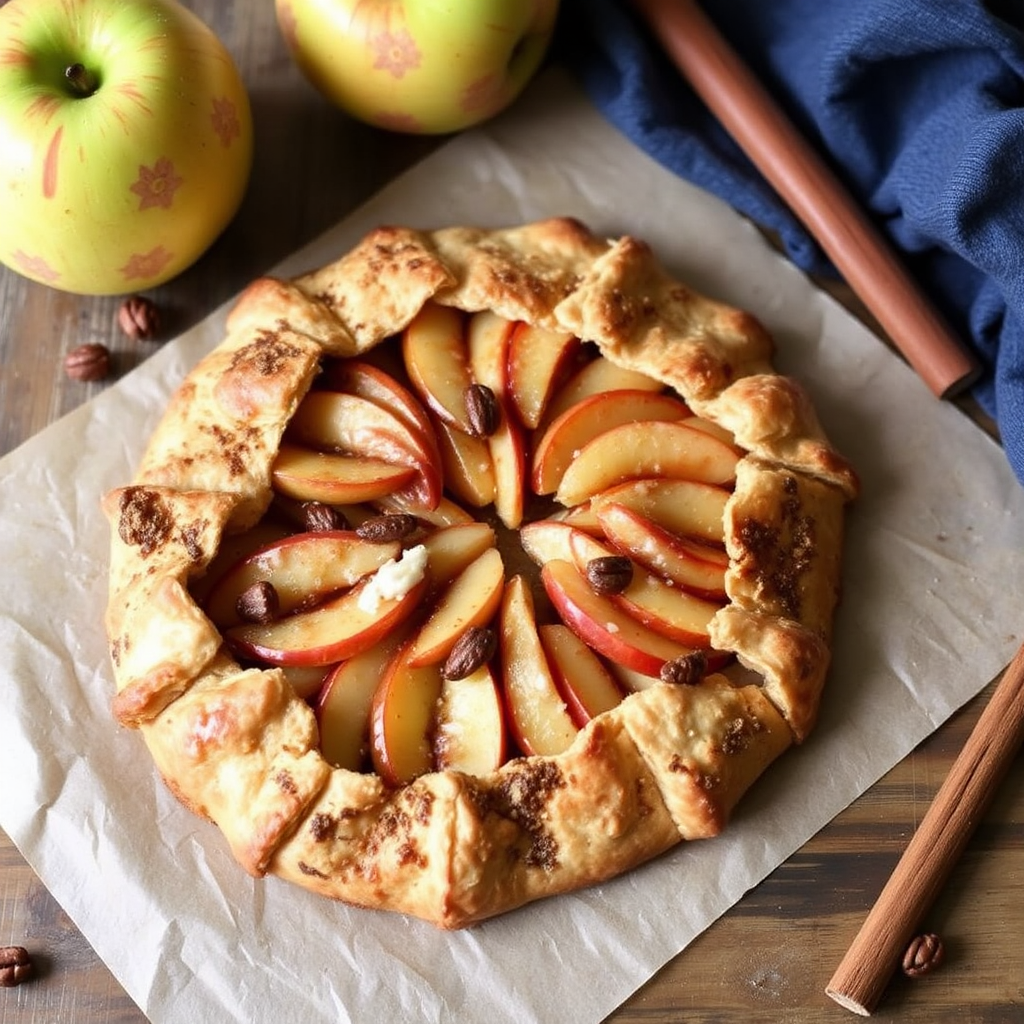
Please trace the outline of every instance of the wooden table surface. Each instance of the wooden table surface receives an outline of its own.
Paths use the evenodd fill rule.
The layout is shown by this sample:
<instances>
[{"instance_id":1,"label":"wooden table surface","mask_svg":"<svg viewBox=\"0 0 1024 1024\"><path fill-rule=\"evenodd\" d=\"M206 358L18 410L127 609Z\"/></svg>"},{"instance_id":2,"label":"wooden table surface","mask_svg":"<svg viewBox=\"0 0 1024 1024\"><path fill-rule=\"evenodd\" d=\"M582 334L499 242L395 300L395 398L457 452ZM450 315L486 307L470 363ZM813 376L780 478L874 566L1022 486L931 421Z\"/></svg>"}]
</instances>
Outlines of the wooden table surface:
<instances>
[{"instance_id":1,"label":"wooden table surface","mask_svg":"<svg viewBox=\"0 0 1024 1024\"><path fill-rule=\"evenodd\" d=\"M737 904L612 1016L618 1024L649 1022L809 1022L854 1018L824 995L824 987L892 870L983 707L991 686ZM239 216L202 260L178 279L150 293L163 313L165 339L195 323L251 280L360 204L389 179L437 145L437 140L390 135L353 123L314 94L291 64L277 32L270 1L225 4L220 0L190 0L189 5L214 28L233 54L249 86L256 124L256 161L249 191ZM1019 755L925 924L945 937L948 963L936 974L912 982L897 973L874 1017L881 1021L1004 1024L1024 1020L1024 757ZM154 344L128 341L114 326L119 299L78 297L51 290L0 268L0 454L5 453L106 386L68 381L62 370L63 353L83 341L102 341L115 352L114 373L121 374L148 357ZM145 1019L4 835L0 832L0 945L17 944L31 949L39 975L32 983L0 991L0 1024L141 1024ZM834 291L857 310L840 285Z\"/></svg>"}]
</instances>

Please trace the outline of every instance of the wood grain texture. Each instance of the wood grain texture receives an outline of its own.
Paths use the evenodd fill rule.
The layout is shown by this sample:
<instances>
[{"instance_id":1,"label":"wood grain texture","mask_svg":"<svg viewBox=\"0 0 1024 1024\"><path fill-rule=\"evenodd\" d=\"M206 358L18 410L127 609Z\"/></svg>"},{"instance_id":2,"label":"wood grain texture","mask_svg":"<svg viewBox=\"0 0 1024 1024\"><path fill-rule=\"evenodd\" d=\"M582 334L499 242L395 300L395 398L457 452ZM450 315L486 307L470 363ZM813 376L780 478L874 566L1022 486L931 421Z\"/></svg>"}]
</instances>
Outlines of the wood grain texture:
<instances>
[{"instance_id":1,"label":"wood grain texture","mask_svg":"<svg viewBox=\"0 0 1024 1024\"><path fill-rule=\"evenodd\" d=\"M743 899L610 1017L617 1024L750 1024L754 1022L804 1024L855 1019L828 999L823 990L933 798L987 699L987 692L969 705ZM388 135L351 122L320 99L294 69L279 38L270 1L189 0L188 5L214 27L239 64L252 96L256 118L256 160L250 190L238 218L197 265L152 295L164 314L163 338L171 337L201 319L253 278L329 227L438 142ZM948 943L948 962L939 973L914 982L898 977L892 982L874 1018L882 1022L1009 1024L1024 1017L1024 760L1019 755L926 922ZM5 453L99 391L104 384L78 384L63 377L62 354L84 341L104 341L114 350L116 373L127 371L154 351L154 342L129 342L114 324L119 300L74 297L30 283L0 268L0 453ZM22 944L32 952L40 974L32 983L0 992L0 1024L143 1024L145 1019L11 844L0 832L0 945ZM833 285L832 291L863 316L847 289Z\"/></svg>"}]
</instances>

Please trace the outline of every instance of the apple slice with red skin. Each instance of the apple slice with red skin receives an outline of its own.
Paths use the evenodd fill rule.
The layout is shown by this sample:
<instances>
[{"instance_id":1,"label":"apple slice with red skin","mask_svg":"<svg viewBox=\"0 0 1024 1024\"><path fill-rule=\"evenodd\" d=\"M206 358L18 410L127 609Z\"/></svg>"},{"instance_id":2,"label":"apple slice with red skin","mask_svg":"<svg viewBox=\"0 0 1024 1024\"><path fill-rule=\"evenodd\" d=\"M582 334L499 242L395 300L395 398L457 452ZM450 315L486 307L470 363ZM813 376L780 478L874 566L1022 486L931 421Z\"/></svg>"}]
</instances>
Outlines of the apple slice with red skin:
<instances>
[{"instance_id":1,"label":"apple slice with red skin","mask_svg":"<svg viewBox=\"0 0 1024 1024\"><path fill-rule=\"evenodd\" d=\"M541 643L556 682L575 723L581 728L598 715L617 706L623 698L623 691L600 659L572 630L561 624L545 624L538 628Z\"/></svg>"},{"instance_id":2,"label":"apple slice with red skin","mask_svg":"<svg viewBox=\"0 0 1024 1024\"><path fill-rule=\"evenodd\" d=\"M610 429L585 445L563 476L555 496L557 501L565 506L577 505L618 484L632 479L662 477L692 480L716 484L733 484L739 456L734 449L703 431L691 429L685 421L675 422L652 421L626 424Z\"/></svg>"},{"instance_id":3,"label":"apple slice with red skin","mask_svg":"<svg viewBox=\"0 0 1024 1024\"><path fill-rule=\"evenodd\" d=\"M351 657L369 648L391 632L415 610L427 590L427 579L425 575L401 596L382 600L376 608L360 607L360 593L372 582L373 576L313 609L267 623L244 624L227 629L224 634L226 642L239 656L276 665L325 665Z\"/></svg>"},{"instance_id":4,"label":"apple slice with red skin","mask_svg":"<svg viewBox=\"0 0 1024 1024\"><path fill-rule=\"evenodd\" d=\"M409 647L399 648L389 663L372 697L370 716L370 742L373 765L377 773L387 785L395 787L403 786L433 769L434 760L432 739L436 707L442 692L442 667L438 664L412 666L407 657Z\"/></svg>"},{"instance_id":5,"label":"apple slice with red skin","mask_svg":"<svg viewBox=\"0 0 1024 1024\"><path fill-rule=\"evenodd\" d=\"M400 542L375 543L360 537L353 531L322 531L293 534L259 549L235 563L209 592L203 608L211 621L221 629L243 622L236 609L238 597L253 584L263 581L273 584L278 600L278 617L286 616L301 606L319 604L335 592L349 588L400 553Z\"/></svg>"},{"instance_id":6,"label":"apple slice with red skin","mask_svg":"<svg viewBox=\"0 0 1024 1024\"><path fill-rule=\"evenodd\" d=\"M301 501L319 501L330 504L354 504L381 498L400 490L412 481L416 473L415 469L374 459L321 452L282 441L272 467L272 481L274 489L286 496Z\"/></svg>"},{"instance_id":7,"label":"apple slice with red skin","mask_svg":"<svg viewBox=\"0 0 1024 1024\"><path fill-rule=\"evenodd\" d=\"M446 487L462 502L481 509L495 500L495 474L488 439L468 435L444 422L440 417L434 416L435 433Z\"/></svg>"},{"instance_id":8,"label":"apple slice with red skin","mask_svg":"<svg viewBox=\"0 0 1024 1024\"><path fill-rule=\"evenodd\" d=\"M443 487L442 468L436 448L429 446L394 413L365 398L343 392L318 390L307 394L297 408L288 425L288 438L306 447L322 451L335 451L407 466L415 470L415 477L406 487L410 502L434 509L439 501Z\"/></svg>"},{"instance_id":9,"label":"apple slice with red skin","mask_svg":"<svg viewBox=\"0 0 1024 1024\"><path fill-rule=\"evenodd\" d=\"M460 311L428 301L402 334L402 357L409 379L418 396L430 410L450 425L471 434L472 430L466 409L466 391L472 382L467 355L464 316Z\"/></svg>"},{"instance_id":10,"label":"apple slice with red skin","mask_svg":"<svg viewBox=\"0 0 1024 1024\"><path fill-rule=\"evenodd\" d=\"M502 669L502 681L509 727L520 749L527 755L557 755L569 747L578 732L578 727L572 719L556 683L540 640L532 595L523 577L516 574L506 583L500 616L500 642Z\"/></svg>"},{"instance_id":11,"label":"apple slice with red skin","mask_svg":"<svg viewBox=\"0 0 1024 1024\"><path fill-rule=\"evenodd\" d=\"M189 591L198 605L205 606L210 592L218 585L225 574L230 571L240 562L261 548L279 541L295 532L289 525L275 519L265 518L241 533L223 536L216 555L209 564L204 575L189 581Z\"/></svg>"},{"instance_id":12,"label":"apple slice with red skin","mask_svg":"<svg viewBox=\"0 0 1024 1024\"><path fill-rule=\"evenodd\" d=\"M570 332L555 331L523 322L517 322L510 338L508 354L508 388L512 403L522 424L531 430L536 429L551 399L574 360L581 346L581 341Z\"/></svg>"},{"instance_id":13,"label":"apple slice with red skin","mask_svg":"<svg viewBox=\"0 0 1024 1024\"><path fill-rule=\"evenodd\" d=\"M599 355L582 365L553 396L541 423L549 423L575 405L588 398L605 392L623 390L640 390L659 392L666 390L663 383L643 373L622 367Z\"/></svg>"},{"instance_id":14,"label":"apple slice with red skin","mask_svg":"<svg viewBox=\"0 0 1024 1024\"><path fill-rule=\"evenodd\" d=\"M695 648L667 638L645 626L606 596L598 595L573 563L557 560L545 565L541 571L541 581L550 600L564 623L598 653L613 662L620 662L642 673L657 677L665 662L693 653Z\"/></svg>"},{"instance_id":15,"label":"apple slice with red skin","mask_svg":"<svg viewBox=\"0 0 1024 1024\"><path fill-rule=\"evenodd\" d=\"M495 475L495 510L503 524L510 529L517 529L523 521L526 497L526 443L521 427L511 412L508 390L508 352L514 324L489 311L483 311L470 316L466 334L470 371L474 381L489 388L498 402L501 412L497 428L487 439Z\"/></svg>"},{"instance_id":16,"label":"apple slice with red skin","mask_svg":"<svg viewBox=\"0 0 1024 1024\"><path fill-rule=\"evenodd\" d=\"M476 521L441 528L422 539L427 552L427 569L431 590L435 591L449 584L488 549L495 546L496 540L493 528L485 523Z\"/></svg>"},{"instance_id":17,"label":"apple slice with red skin","mask_svg":"<svg viewBox=\"0 0 1024 1024\"><path fill-rule=\"evenodd\" d=\"M611 504L617 504L633 511L678 536L697 538L721 549L724 542L724 523L725 507L731 493L723 487L690 480L658 478L627 481L594 496L589 506L599 520L603 508Z\"/></svg>"},{"instance_id":18,"label":"apple slice with red skin","mask_svg":"<svg viewBox=\"0 0 1024 1024\"><path fill-rule=\"evenodd\" d=\"M410 500L406 492L397 492L374 501L374 505L381 511L386 512L410 514L429 527L437 529L458 525L469 524L475 522L472 516L456 503L443 496L434 508L427 508Z\"/></svg>"},{"instance_id":19,"label":"apple slice with red skin","mask_svg":"<svg viewBox=\"0 0 1024 1024\"><path fill-rule=\"evenodd\" d=\"M317 696L323 688L326 679L335 666L306 666L284 665L279 667L295 693L301 700L309 700Z\"/></svg>"},{"instance_id":20,"label":"apple slice with red skin","mask_svg":"<svg viewBox=\"0 0 1024 1024\"><path fill-rule=\"evenodd\" d=\"M445 661L457 641L469 628L487 625L494 617L500 605L504 586L504 567L501 555L496 547L490 547L457 576L441 593L430 616L414 637L406 657L412 667Z\"/></svg>"},{"instance_id":21,"label":"apple slice with red skin","mask_svg":"<svg viewBox=\"0 0 1024 1024\"><path fill-rule=\"evenodd\" d=\"M549 424L534 449L531 468L531 485L535 494L555 493L566 470L585 446L606 431L620 425L657 420L671 422L694 418L693 414L681 399L664 392L634 390L606 392L582 400Z\"/></svg>"},{"instance_id":22,"label":"apple slice with red skin","mask_svg":"<svg viewBox=\"0 0 1024 1024\"><path fill-rule=\"evenodd\" d=\"M599 519L609 542L643 568L698 596L711 600L720 600L726 597L725 577L729 562L725 550L678 536L632 509L614 502L600 505Z\"/></svg>"},{"instance_id":23,"label":"apple slice with red skin","mask_svg":"<svg viewBox=\"0 0 1024 1024\"><path fill-rule=\"evenodd\" d=\"M331 765L353 771L363 771L369 754L370 711L374 695L395 652L408 640L409 630L406 623L365 651L346 660L330 671L321 689L314 708L319 728L321 753Z\"/></svg>"},{"instance_id":24,"label":"apple slice with red skin","mask_svg":"<svg viewBox=\"0 0 1024 1024\"><path fill-rule=\"evenodd\" d=\"M520 528L520 543L524 551L539 568L550 561L556 560L573 561L571 538L575 528L564 522L549 519L531 521Z\"/></svg>"},{"instance_id":25,"label":"apple slice with red skin","mask_svg":"<svg viewBox=\"0 0 1024 1024\"><path fill-rule=\"evenodd\" d=\"M397 416L408 429L417 435L420 443L429 449L433 442L432 426L426 411L417 398L391 375L384 370L370 363L354 359L342 359L329 362L324 375L324 383L327 389L351 394L373 402Z\"/></svg>"},{"instance_id":26,"label":"apple slice with red skin","mask_svg":"<svg viewBox=\"0 0 1024 1024\"><path fill-rule=\"evenodd\" d=\"M722 605L696 596L681 588L673 586L646 572L634 573L632 582L621 592L611 596L611 600L633 617L655 632L689 646L705 649L710 648L709 624Z\"/></svg>"},{"instance_id":27,"label":"apple slice with red skin","mask_svg":"<svg viewBox=\"0 0 1024 1024\"><path fill-rule=\"evenodd\" d=\"M433 731L434 767L438 770L453 770L476 776L489 774L501 766L507 758L507 733L502 696L492 668L485 664L461 679L444 679L437 705Z\"/></svg>"}]
</instances>

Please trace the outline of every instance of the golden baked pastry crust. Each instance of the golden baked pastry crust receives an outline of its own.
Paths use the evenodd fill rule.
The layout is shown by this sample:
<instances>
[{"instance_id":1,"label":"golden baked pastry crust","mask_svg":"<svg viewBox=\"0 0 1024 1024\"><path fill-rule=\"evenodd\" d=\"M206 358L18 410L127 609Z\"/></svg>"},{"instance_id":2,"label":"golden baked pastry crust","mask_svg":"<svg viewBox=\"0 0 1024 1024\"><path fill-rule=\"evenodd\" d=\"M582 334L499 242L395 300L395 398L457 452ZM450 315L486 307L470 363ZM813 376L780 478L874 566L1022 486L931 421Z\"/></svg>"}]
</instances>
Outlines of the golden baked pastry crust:
<instances>
[{"instance_id":1,"label":"golden baked pastry crust","mask_svg":"<svg viewBox=\"0 0 1024 1024\"><path fill-rule=\"evenodd\" d=\"M670 277L644 243L628 238L605 242L573 219L559 218L504 230L380 228L335 262L290 282L261 279L244 292L228 318L226 340L195 367L169 404L131 484L108 495L103 505L112 525L110 597L106 620L116 687L113 711L122 724L139 727L162 776L187 807L219 825L239 862L253 875L272 873L351 904L401 911L452 929L622 873L681 841L718 834L742 794L775 758L812 729L828 664L831 625L838 594L844 504L857 493L857 476L828 442L801 387L771 370L771 339L752 317L700 296ZM592 720L563 755L515 759L487 777L436 771L394 790L378 777L330 767L319 754L316 718L278 669L242 669L189 593L188 583L204 573L225 535L251 527L270 505L271 466L288 420L313 382L322 356L356 356L401 331L428 300L568 331L595 343L606 357L669 383L701 415L730 430L746 451L725 516L728 603L712 622L712 641L758 675L739 680L714 673L695 686L657 684Z\"/></svg>"}]
</instances>

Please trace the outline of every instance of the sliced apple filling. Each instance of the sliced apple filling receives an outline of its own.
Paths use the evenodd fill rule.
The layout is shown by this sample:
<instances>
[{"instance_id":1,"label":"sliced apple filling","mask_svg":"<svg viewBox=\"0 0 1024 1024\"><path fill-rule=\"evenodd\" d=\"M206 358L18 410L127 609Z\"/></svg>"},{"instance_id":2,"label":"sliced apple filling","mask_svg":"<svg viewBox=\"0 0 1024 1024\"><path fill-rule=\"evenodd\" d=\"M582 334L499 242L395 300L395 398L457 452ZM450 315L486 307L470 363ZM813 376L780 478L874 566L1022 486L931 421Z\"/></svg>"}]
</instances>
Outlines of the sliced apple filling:
<instances>
[{"instance_id":1,"label":"sliced apple filling","mask_svg":"<svg viewBox=\"0 0 1024 1024\"><path fill-rule=\"evenodd\" d=\"M275 502L256 528L228 543L193 592L241 664L280 667L297 693L315 708L324 758L336 767L373 772L395 787L436 769L487 775L515 755L556 755L567 749L585 723L659 680L693 682L728 663L730 654L711 649L710 622L726 602L725 510L742 453L725 430L696 416L677 393L642 372L621 367L570 333L547 330L486 312L468 314L428 301L400 336L359 357L329 359L291 416L271 472Z\"/></svg>"}]
</instances>

